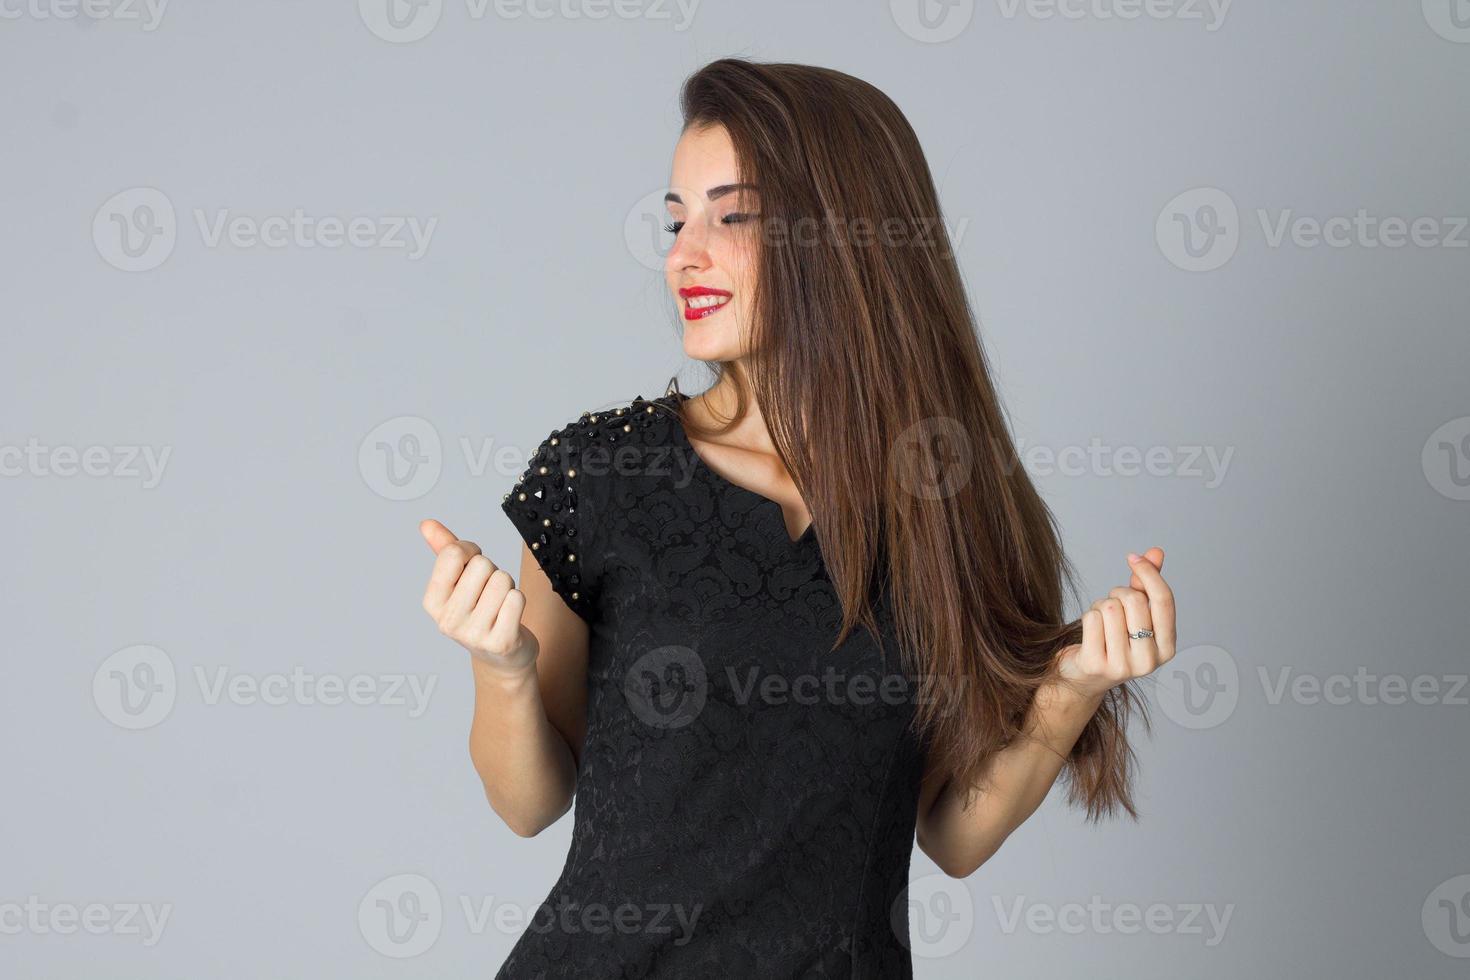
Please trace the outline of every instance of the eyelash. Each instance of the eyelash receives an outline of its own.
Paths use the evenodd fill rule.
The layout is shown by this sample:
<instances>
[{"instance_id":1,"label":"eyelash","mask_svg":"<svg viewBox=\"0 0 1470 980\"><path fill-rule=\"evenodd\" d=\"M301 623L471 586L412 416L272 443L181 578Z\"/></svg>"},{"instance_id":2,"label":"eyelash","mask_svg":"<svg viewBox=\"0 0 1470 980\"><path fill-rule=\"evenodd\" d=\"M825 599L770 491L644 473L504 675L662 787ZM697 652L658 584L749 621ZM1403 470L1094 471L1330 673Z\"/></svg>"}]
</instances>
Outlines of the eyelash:
<instances>
[{"instance_id":1,"label":"eyelash","mask_svg":"<svg viewBox=\"0 0 1470 980\"><path fill-rule=\"evenodd\" d=\"M749 213L733 212L721 219L722 223L733 224L741 223L748 220L753 216ZM686 222L676 221L664 226L664 231L672 234L677 235Z\"/></svg>"}]
</instances>

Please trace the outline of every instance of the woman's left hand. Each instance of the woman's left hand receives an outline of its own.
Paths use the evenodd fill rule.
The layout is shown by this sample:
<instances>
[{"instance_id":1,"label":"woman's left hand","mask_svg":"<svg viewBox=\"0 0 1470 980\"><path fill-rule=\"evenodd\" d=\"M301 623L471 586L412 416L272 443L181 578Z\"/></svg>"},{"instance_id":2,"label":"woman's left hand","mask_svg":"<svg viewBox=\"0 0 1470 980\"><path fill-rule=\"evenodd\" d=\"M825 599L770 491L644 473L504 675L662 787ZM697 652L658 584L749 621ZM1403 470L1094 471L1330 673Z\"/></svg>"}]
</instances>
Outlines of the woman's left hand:
<instances>
[{"instance_id":1,"label":"woman's left hand","mask_svg":"<svg viewBox=\"0 0 1470 980\"><path fill-rule=\"evenodd\" d=\"M1083 640L1061 652L1056 669L1060 684L1088 699L1100 699L1108 690L1131 679L1146 676L1175 656L1175 605L1172 591L1160 573L1165 552L1156 546L1128 560L1133 571L1129 585L1112 589L1107 597L1098 599L1082 617ZM1154 635L1135 639L1129 634L1149 630Z\"/></svg>"}]
</instances>

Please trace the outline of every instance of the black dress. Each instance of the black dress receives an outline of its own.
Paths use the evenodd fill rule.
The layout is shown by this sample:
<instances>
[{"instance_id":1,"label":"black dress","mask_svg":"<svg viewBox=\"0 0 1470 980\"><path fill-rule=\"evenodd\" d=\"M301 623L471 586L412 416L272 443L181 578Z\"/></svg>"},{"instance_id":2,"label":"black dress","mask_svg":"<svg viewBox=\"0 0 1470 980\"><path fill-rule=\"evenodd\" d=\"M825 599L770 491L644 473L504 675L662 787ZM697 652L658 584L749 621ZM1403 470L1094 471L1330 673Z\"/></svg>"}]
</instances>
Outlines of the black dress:
<instances>
[{"instance_id":1,"label":"black dress","mask_svg":"<svg viewBox=\"0 0 1470 980\"><path fill-rule=\"evenodd\" d=\"M628 978L910 978L906 895L923 751L911 728L915 678L901 667L887 595L875 589L883 650L861 626L833 651L841 613L813 527L791 541L779 503L721 478L699 459L671 407L685 395L672 393L580 418L547 437L502 505L564 601L590 623L586 737L577 778L572 843L559 879L496 976L505 980Z\"/></svg>"}]
</instances>

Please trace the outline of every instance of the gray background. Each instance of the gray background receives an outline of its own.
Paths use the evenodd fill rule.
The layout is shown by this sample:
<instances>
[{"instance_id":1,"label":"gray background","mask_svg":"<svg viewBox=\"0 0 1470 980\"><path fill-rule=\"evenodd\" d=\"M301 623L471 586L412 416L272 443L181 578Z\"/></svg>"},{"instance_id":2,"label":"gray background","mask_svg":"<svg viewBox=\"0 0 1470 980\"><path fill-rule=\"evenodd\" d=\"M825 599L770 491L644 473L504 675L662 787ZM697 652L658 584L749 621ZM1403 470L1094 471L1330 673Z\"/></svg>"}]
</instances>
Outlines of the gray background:
<instances>
[{"instance_id":1,"label":"gray background","mask_svg":"<svg viewBox=\"0 0 1470 980\"><path fill-rule=\"evenodd\" d=\"M0 19L0 276L4 280L0 431L4 524L0 959L13 977L491 976L521 930L477 925L461 905L533 909L562 868L571 818L528 842L504 829L485 804L465 748L472 699L465 654L437 634L417 605L430 561L415 524L432 515L506 562L519 545L497 505L537 441L580 411L704 378L684 357L640 208L668 178L679 81L707 59L728 54L829 65L871 80L899 103L923 140L1017 435L1026 446L1158 449L1164 468L1131 477L1097 461L1069 471L1033 466L1093 597L1125 580L1124 552L1159 544L1180 603L1183 653L1153 679L1154 735L1137 732L1142 820L1088 828L1057 792L960 891L915 853L917 912L958 910L915 962L920 977L1464 977L1470 926L1466 674L1470 421L1470 249L1272 244L1258 216L1449 218L1470 214L1470 32L1449 19L1451 1L1234 3L1221 23L1171 16L1057 16L995 0L948 8L948 41L914 27L914 4L704 1L685 25L677 8L633 4L602 20L583 2L541 20L447 2L428 36L406 44L375 35L373 4L177 2L151 29L114 7L69 21L63 0L25 0ZM315 217L437 220L429 249L211 246L194 217L289 215L296 207ZM212 689L215 678L264 679L296 670L390 694L395 674L436 684L427 703L320 704L319 686L272 705ZM111 215L142 218L134 188L156 188L176 211L174 247L128 272ZM1239 207L1211 271L1184 271L1173 215L1204 222L1211 188ZM403 875L421 875L443 904L412 939L386 934L379 899L402 904ZM1055 928L1043 917L1089 901L1173 917L1161 933L1125 932L1111 916ZM416 481L396 488L376 446L411 449L424 428ZM170 910L156 943L128 926L128 902ZM127 446L170 452L160 481L129 473ZM1276 684L1322 682L1364 674L1336 704ZM164 675L122 699L136 645ZM1390 674L1440 692L1396 705L1379 696ZM95 903L99 934L59 931ZM1222 939L1193 906L1231 914ZM68 477L68 448L95 465ZM17 919L33 895L48 918ZM1190 446L1229 460L1218 474Z\"/></svg>"}]
</instances>

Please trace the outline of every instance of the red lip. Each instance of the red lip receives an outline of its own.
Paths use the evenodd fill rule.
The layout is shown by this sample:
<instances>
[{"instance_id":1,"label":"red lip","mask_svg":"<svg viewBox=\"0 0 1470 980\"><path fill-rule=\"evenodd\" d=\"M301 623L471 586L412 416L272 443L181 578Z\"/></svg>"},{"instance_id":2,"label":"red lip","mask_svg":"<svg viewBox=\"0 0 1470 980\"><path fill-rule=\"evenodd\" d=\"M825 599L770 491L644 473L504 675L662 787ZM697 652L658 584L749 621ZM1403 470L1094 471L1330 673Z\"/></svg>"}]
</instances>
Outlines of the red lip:
<instances>
[{"instance_id":1,"label":"red lip","mask_svg":"<svg viewBox=\"0 0 1470 980\"><path fill-rule=\"evenodd\" d=\"M733 294L727 291L705 286L682 287L678 290L680 297L686 300L696 297L707 296L719 296L727 299L732 298ZM685 306L683 313L686 320L699 320L714 314L724 308L728 303L710 307L695 309Z\"/></svg>"}]
</instances>

